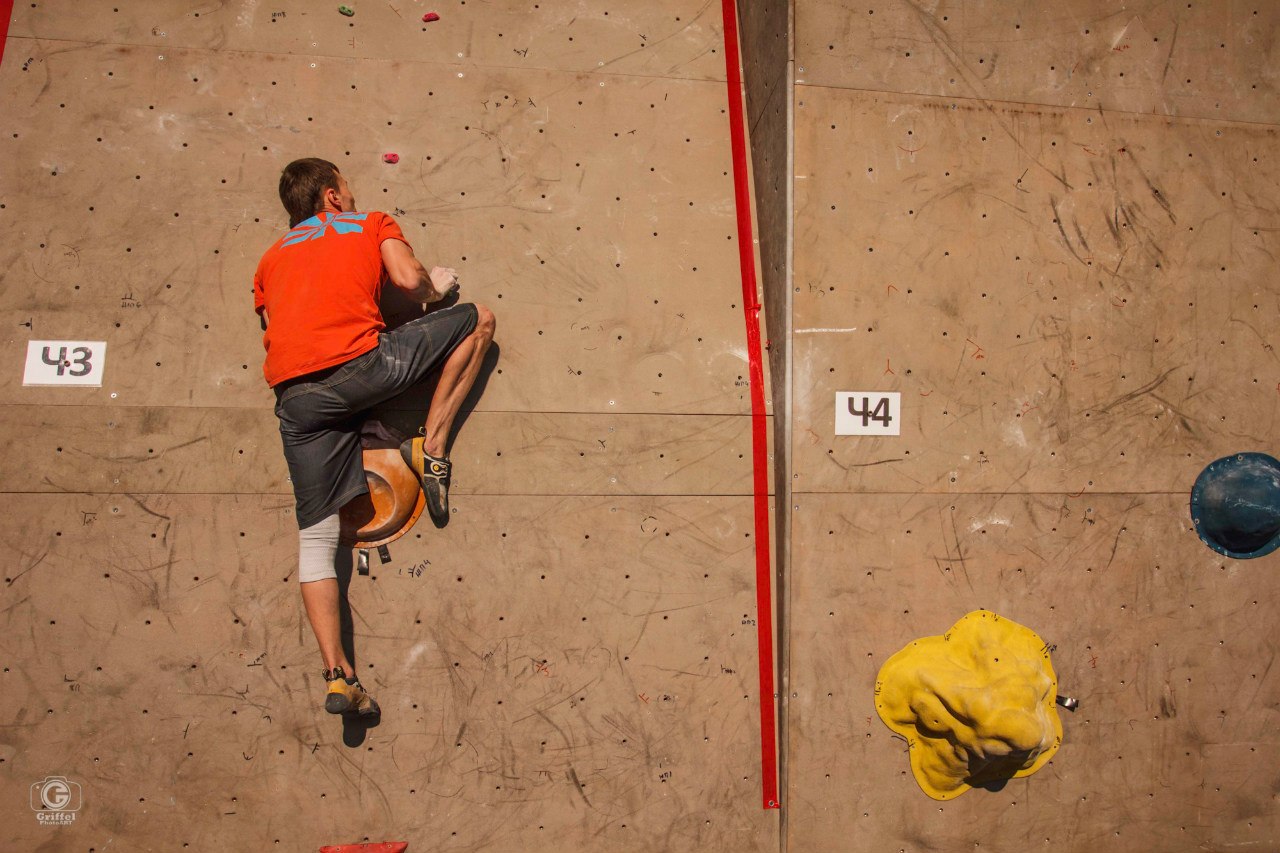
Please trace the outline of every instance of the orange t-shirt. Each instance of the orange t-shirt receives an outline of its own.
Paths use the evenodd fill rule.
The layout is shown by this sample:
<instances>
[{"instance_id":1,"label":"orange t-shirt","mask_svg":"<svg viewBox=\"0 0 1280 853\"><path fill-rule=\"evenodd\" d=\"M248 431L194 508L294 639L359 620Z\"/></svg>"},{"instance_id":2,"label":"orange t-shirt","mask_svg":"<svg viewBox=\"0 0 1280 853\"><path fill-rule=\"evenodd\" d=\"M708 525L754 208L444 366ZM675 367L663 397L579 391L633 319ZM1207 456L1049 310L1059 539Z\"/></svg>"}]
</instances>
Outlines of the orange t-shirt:
<instances>
[{"instance_id":1,"label":"orange t-shirt","mask_svg":"<svg viewBox=\"0 0 1280 853\"><path fill-rule=\"evenodd\" d=\"M396 221L382 212L354 213L321 212L294 227L262 255L254 279L255 310L261 315L266 310L268 323L263 339L266 352L264 375L269 385L342 363L365 353L377 346L379 333L385 326L378 304L386 274L379 246L388 238L407 242Z\"/></svg>"}]
</instances>

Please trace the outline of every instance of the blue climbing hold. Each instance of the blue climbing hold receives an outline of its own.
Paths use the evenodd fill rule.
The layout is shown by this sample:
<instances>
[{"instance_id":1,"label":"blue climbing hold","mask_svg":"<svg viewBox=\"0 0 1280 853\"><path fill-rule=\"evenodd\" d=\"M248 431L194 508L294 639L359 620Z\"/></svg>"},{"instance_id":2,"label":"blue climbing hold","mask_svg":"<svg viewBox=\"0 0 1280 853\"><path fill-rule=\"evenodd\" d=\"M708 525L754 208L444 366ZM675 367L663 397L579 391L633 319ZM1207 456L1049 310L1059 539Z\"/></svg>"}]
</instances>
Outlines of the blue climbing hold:
<instances>
[{"instance_id":1,"label":"blue climbing hold","mask_svg":"<svg viewBox=\"0 0 1280 853\"><path fill-rule=\"evenodd\" d=\"M1280 547L1280 461L1266 454L1249 452L1234 454L1214 461L1201 472L1191 492L1190 510L1199 538L1216 552L1237 559L1250 559L1268 554Z\"/></svg>"}]
</instances>

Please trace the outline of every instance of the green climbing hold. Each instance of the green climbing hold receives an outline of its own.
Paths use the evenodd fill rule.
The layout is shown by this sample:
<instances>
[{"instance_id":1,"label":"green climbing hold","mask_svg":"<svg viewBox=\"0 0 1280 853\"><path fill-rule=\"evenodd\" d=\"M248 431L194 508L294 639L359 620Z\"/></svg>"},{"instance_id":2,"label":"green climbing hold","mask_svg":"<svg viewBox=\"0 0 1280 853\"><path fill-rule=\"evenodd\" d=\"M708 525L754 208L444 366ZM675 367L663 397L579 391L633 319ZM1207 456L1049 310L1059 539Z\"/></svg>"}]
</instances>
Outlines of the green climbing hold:
<instances>
[{"instance_id":1,"label":"green climbing hold","mask_svg":"<svg viewBox=\"0 0 1280 853\"><path fill-rule=\"evenodd\" d=\"M338 10L341 14L345 16L350 17L354 16L356 10L346 5L339 5Z\"/></svg>"}]
</instances>

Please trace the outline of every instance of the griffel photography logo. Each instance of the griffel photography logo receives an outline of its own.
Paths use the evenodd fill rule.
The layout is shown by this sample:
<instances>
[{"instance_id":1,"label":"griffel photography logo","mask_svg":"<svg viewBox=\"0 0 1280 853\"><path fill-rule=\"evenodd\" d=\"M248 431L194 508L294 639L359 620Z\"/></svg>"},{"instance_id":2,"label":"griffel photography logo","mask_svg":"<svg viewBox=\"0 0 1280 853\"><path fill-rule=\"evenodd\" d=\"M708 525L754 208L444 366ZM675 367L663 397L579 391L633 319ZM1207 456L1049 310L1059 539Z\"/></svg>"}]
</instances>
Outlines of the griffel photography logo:
<instances>
[{"instance_id":1,"label":"griffel photography logo","mask_svg":"<svg viewBox=\"0 0 1280 853\"><path fill-rule=\"evenodd\" d=\"M75 820L76 814L83 804L81 785L62 776L49 776L39 782L33 783L30 788L30 804L39 822L44 825L69 825Z\"/></svg>"}]
</instances>

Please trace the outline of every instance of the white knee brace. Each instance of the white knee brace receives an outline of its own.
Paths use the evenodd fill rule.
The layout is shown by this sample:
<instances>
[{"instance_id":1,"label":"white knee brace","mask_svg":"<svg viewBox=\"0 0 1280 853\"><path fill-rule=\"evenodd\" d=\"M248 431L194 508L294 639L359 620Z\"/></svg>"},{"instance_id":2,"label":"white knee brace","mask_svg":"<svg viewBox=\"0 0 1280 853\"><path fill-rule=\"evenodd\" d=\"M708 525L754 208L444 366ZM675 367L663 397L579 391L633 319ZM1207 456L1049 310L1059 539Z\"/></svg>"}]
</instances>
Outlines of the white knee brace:
<instances>
[{"instance_id":1,"label":"white knee brace","mask_svg":"<svg viewBox=\"0 0 1280 853\"><path fill-rule=\"evenodd\" d=\"M299 582L306 583L336 577L336 558L339 541L340 527L339 515L335 513L313 525L299 531Z\"/></svg>"}]
</instances>

